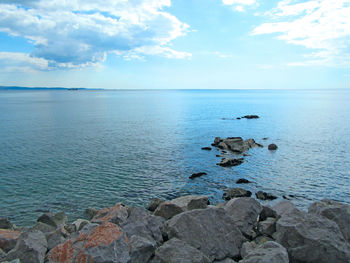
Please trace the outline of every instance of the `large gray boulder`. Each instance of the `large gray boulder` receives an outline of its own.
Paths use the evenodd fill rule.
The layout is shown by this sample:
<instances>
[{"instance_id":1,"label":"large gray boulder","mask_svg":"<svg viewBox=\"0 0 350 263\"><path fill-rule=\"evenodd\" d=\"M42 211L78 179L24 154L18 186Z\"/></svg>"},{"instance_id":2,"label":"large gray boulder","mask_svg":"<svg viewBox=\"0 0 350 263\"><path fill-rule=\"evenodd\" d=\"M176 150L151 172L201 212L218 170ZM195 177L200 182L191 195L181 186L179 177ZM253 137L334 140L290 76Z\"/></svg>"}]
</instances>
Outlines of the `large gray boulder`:
<instances>
[{"instance_id":1,"label":"large gray boulder","mask_svg":"<svg viewBox=\"0 0 350 263\"><path fill-rule=\"evenodd\" d=\"M272 236L276 231L276 219L271 217L269 217L265 219L267 220L261 221L258 224L258 233L262 235L266 235L267 236L272 237Z\"/></svg>"},{"instance_id":2,"label":"large gray boulder","mask_svg":"<svg viewBox=\"0 0 350 263\"><path fill-rule=\"evenodd\" d=\"M209 201L207 196L187 195L188 196L183 196L172 200L170 201L169 202L178 206L184 210L184 211L196 209L204 209L208 207Z\"/></svg>"},{"instance_id":3,"label":"large gray boulder","mask_svg":"<svg viewBox=\"0 0 350 263\"><path fill-rule=\"evenodd\" d=\"M155 251L155 256L151 262L152 263L209 263L212 261L208 257L198 250L184 242L176 238L173 238L165 243Z\"/></svg>"},{"instance_id":4,"label":"large gray boulder","mask_svg":"<svg viewBox=\"0 0 350 263\"><path fill-rule=\"evenodd\" d=\"M16 259L20 259L21 263L43 263L47 249L47 243L45 235L41 231L35 230L30 230L27 232L22 233L17 242L16 246L9 252L5 258L5 260L10 261Z\"/></svg>"},{"instance_id":5,"label":"large gray boulder","mask_svg":"<svg viewBox=\"0 0 350 263\"><path fill-rule=\"evenodd\" d=\"M152 215L149 212L142 208L129 208L129 215L126 221L122 224L122 228L126 235L130 238L135 235L135 236L139 236L147 239L153 242L158 246L163 243L163 239L162 234L165 220L161 217Z\"/></svg>"},{"instance_id":6,"label":"large gray boulder","mask_svg":"<svg viewBox=\"0 0 350 263\"><path fill-rule=\"evenodd\" d=\"M276 231L273 236L277 242L284 246L288 250L289 258L291 263L325 263L350 262L350 246L345 240L337 224L334 222L324 217L317 215L304 213L296 208L289 202L282 202L275 207L277 212L281 217L276 224Z\"/></svg>"},{"instance_id":7,"label":"large gray boulder","mask_svg":"<svg viewBox=\"0 0 350 263\"><path fill-rule=\"evenodd\" d=\"M166 223L166 231L169 238L177 238L187 243L193 247L199 250L206 255L212 260L221 260L229 257L234 259L239 257L239 252L243 242L245 239L233 220L223 208L208 208L206 209L198 209L185 212L175 216Z\"/></svg>"},{"instance_id":8,"label":"large gray boulder","mask_svg":"<svg viewBox=\"0 0 350 263\"><path fill-rule=\"evenodd\" d=\"M335 222L339 227L345 239L350 243L350 205L345 204L331 200L324 199L319 202L316 202L312 204L309 208L309 213L310 213L323 216Z\"/></svg>"},{"instance_id":9,"label":"large gray boulder","mask_svg":"<svg viewBox=\"0 0 350 263\"><path fill-rule=\"evenodd\" d=\"M252 234L252 230L257 227L259 214L260 214L262 210L262 206L259 202L252 198L247 197L245 198L237 198L233 199L226 203L224 208L228 215L232 218L236 225L241 231L244 235L250 237Z\"/></svg>"},{"instance_id":10,"label":"large gray boulder","mask_svg":"<svg viewBox=\"0 0 350 263\"><path fill-rule=\"evenodd\" d=\"M157 208L154 213L154 215L162 217L167 220L180 213L184 212L184 209L177 205L168 201L160 204Z\"/></svg>"},{"instance_id":11,"label":"large gray boulder","mask_svg":"<svg viewBox=\"0 0 350 263\"><path fill-rule=\"evenodd\" d=\"M242 188L232 188L228 190L223 194L223 199L228 200L235 198L244 197L249 197L253 194L251 192Z\"/></svg>"},{"instance_id":12,"label":"large gray boulder","mask_svg":"<svg viewBox=\"0 0 350 263\"><path fill-rule=\"evenodd\" d=\"M254 249L247 255L244 258L240 263L289 263L288 255L287 251L284 247L277 243L272 241L270 241L261 245Z\"/></svg>"},{"instance_id":13,"label":"large gray boulder","mask_svg":"<svg viewBox=\"0 0 350 263\"><path fill-rule=\"evenodd\" d=\"M159 205L164 202L166 201L158 198L153 198L148 205L147 208L149 211L154 212Z\"/></svg>"},{"instance_id":14,"label":"large gray boulder","mask_svg":"<svg viewBox=\"0 0 350 263\"><path fill-rule=\"evenodd\" d=\"M134 235L129 239L129 244L130 262L128 263L148 263L153 254L156 248L156 242L154 241L150 241L149 239Z\"/></svg>"}]
</instances>

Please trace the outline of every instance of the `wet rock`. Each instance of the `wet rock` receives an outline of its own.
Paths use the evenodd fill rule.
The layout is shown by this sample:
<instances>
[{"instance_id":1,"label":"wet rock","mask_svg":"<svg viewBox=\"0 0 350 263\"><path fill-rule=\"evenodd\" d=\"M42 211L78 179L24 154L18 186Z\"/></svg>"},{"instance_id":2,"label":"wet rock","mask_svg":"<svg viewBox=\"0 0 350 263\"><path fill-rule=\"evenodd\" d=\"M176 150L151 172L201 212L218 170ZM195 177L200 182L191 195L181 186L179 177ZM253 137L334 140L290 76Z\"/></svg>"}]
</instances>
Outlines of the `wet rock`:
<instances>
[{"instance_id":1,"label":"wet rock","mask_svg":"<svg viewBox=\"0 0 350 263\"><path fill-rule=\"evenodd\" d=\"M222 139L218 137L216 137L214 141L213 145L219 148L224 150L228 150L231 152L235 153L240 154L247 151L251 148L257 147L261 147L263 146L257 143L256 143L254 139L250 139L244 140L240 137L229 137L225 139Z\"/></svg>"},{"instance_id":2,"label":"wet rock","mask_svg":"<svg viewBox=\"0 0 350 263\"><path fill-rule=\"evenodd\" d=\"M240 263L289 263L289 260L287 252L285 248L279 244L275 242L270 241L263 244L254 249L247 255L244 258Z\"/></svg>"},{"instance_id":3,"label":"wet rock","mask_svg":"<svg viewBox=\"0 0 350 263\"><path fill-rule=\"evenodd\" d=\"M246 237L251 237L251 232L258 224L258 217L262 210L262 206L259 202L252 198L247 197L245 198L236 198L228 201L224 208L227 213L230 217L234 221L236 225L240 230Z\"/></svg>"},{"instance_id":4,"label":"wet rock","mask_svg":"<svg viewBox=\"0 0 350 263\"><path fill-rule=\"evenodd\" d=\"M212 261L208 257L198 250L184 242L176 238L173 238L165 243L155 251L155 256L151 263L209 263Z\"/></svg>"},{"instance_id":5,"label":"wet rock","mask_svg":"<svg viewBox=\"0 0 350 263\"><path fill-rule=\"evenodd\" d=\"M108 208L104 208L98 211L98 212L93 218L91 221L93 223L97 223L110 222L115 224L120 225L126 220L128 216L128 212L127 208L123 205L119 203L112 207Z\"/></svg>"},{"instance_id":6,"label":"wet rock","mask_svg":"<svg viewBox=\"0 0 350 263\"><path fill-rule=\"evenodd\" d=\"M262 235L266 235L267 236L272 237L273 233L277 232L276 231L276 218L269 217L265 219L267 220L261 221L258 224L258 233Z\"/></svg>"},{"instance_id":7,"label":"wet rock","mask_svg":"<svg viewBox=\"0 0 350 263\"><path fill-rule=\"evenodd\" d=\"M238 120L239 120L242 118L240 117L235 118Z\"/></svg>"},{"instance_id":8,"label":"wet rock","mask_svg":"<svg viewBox=\"0 0 350 263\"><path fill-rule=\"evenodd\" d=\"M264 137L264 138L261 139L263 140L268 140L269 138L268 137Z\"/></svg>"},{"instance_id":9,"label":"wet rock","mask_svg":"<svg viewBox=\"0 0 350 263\"><path fill-rule=\"evenodd\" d=\"M294 263L309 262L325 263L334 262L350 262L350 246L345 240L341 231L336 223L324 217L310 213L306 214L297 209L288 201L284 201L273 207L281 217L276 224L276 231L273 236L275 240L286 248L289 254L290 262Z\"/></svg>"},{"instance_id":10,"label":"wet rock","mask_svg":"<svg viewBox=\"0 0 350 263\"><path fill-rule=\"evenodd\" d=\"M240 118L253 119L257 119L260 117L257 115L246 115Z\"/></svg>"},{"instance_id":11,"label":"wet rock","mask_svg":"<svg viewBox=\"0 0 350 263\"><path fill-rule=\"evenodd\" d=\"M241 178L237 180L236 183L239 184L243 184L252 183L248 180L243 178Z\"/></svg>"},{"instance_id":12,"label":"wet rock","mask_svg":"<svg viewBox=\"0 0 350 263\"><path fill-rule=\"evenodd\" d=\"M154 212L159 205L165 201L166 200L164 200L157 198L153 198L148 205L147 209L152 212Z\"/></svg>"},{"instance_id":13,"label":"wet rock","mask_svg":"<svg viewBox=\"0 0 350 263\"><path fill-rule=\"evenodd\" d=\"M130 249L130 259L129 263L148 263L153 254L156 248L155 242L149 241L151 240L138 236L133 235L130 239L129 245Z\"/></svg>"},{"instance_id":14,"label":"wet rock","mask_svg":"<svg viewBox=\"0 0 350 263\"><path fill-rule=\"evenodd\" d=\"M160 204L157 208L154 213L154 215L163 217L163 218L167 220L180 213L184 212L184 210L180 207L179 206L168 201Z\"/></svg>"},{"instance_id":15,"label":"wet rock","mask_svg":"<svg viewBox=\"0 0 350 263\"><path fill-rule=\"evenodd\" d=\"M54 213L46 213L41 216L37 219L37 222L40 222L51 226L55 228L65 225L66 225L68 220L66 214L63 212L59 212L61 213L52 214Z\"/></svg>"},{"instance_id":16,"label":"wet rock","mask_svg":"<svg viewBox=\"0 0 350 263\"><path fill-rule=\"evenodd\" d=\"M193 174L188 178L192 179L203 176L203 175L207 175L207 173L203 172L199 172L201 173L195 173Z\"/></svg>"},{"instance_id":17,"label":"wet rock","mask_svg":"<svg viewBox=\"0 0 350 263\"><path fill-rule=\"evenodd\" d=\"M48 263L72 263L111 262L126 263L130 261L129 248L129 241L124 232L122 232L121 228L115 224L104 220L100 225L96 224L90 224L85 226L80 232L79 236L73 239L68 240L64 243L57 246L48 253L46 258Z\"/></svg>"},{"instance_id":18,"label":"wet rock","mask_svg":"<svg viewBox=\"0 0 350 263\"><path fill-rule=\"evenodd\" d=\"M18 239L15 247L6 255L5 260L10 261L16 259L20 259L21 263L43 263L47 249L47 243L45 235L41 231L35 230L30 230L30 231L22 233Z\"/></svg>"},{"instance_id":19,"label":"wet rock","mask_svg":"<svg viewBox=\"0 0 350 263\"><path fill-rule=\"evenodd\" d=\"M7 253L8 252L12 249L14 248L21 233L21 232L8 229L0 229L0 249L1 249Z\"/></svg>"},{"instance_id":20,"label":"wet rock","mask_svg":"<svg viewBox=\"0 0 350 263\"><path fill-rule=\"evenodd\" d=\"M122 226L123 231L126 233L127 237L131 238L133 235L145 238L154 243L158 246L162 244L163 242L162 232L163 230L165 220L161 217L153 215L144 209L142 208L130 208L129 212L129 216L125 223Z\"/></svg>"},{"instance_id":21,"label":"wet rock","mask_svg":"<svg viewBox=\"0 0 350 263\"><path fill-rule=\"evenodd\" d=\"M233 219L228 215L224 209L220 208L208 208L206 209L198 209L185 212L175 216L166 223L166 230L169 238L177 238L183 241L202 252L212 260L222 260L228 257L234 259L239 257L239 251L243 242L245 239L236 225Z\"/></svg>"},{"instance_id":22,"label":"wet rock","mask_svg":"<svg viewBox=\"0 0 350 263\"><path fill-rule=\"evenodd\" d=\"M336 223L340 229L343 234L344 238L350 243L350 205L345 204L331 200L325 199L318 202L313 203L309 208L308 212L312 214L323 216Z\"/></svg>"},{"instance_id":23,"label":"wet rock","mask_svg":"<svg viewBox=\"0 0 350 263\"><path fill-rule=\"evenodd\" d=\"M204 209L208 207L209 201L207 196L187 195L189 196L184 196L168 201L178 206L185 211L187 210L200 209Z\"/></svg>"},{"instance_id":24,"label":"wet rock","mask_svg":"<svg viewBox=\"0 0 350 263\"><path fill-rule=\"evenodd\" d=\"M224 167L230 167L237 166L243 163L244 161L244 159L242 158L223 158L220 163L217 163L217 165Z\"/></svg>"},{"instance_id":25,"label":"wet rock","mask_svg":"<svg viewBox=\"0 0 350 263\"><path fill-rule=\"evenodd\" d=\"M272 200L277 199L277 197L269 193L268 193L261 191L257 191L259 192L255 193L257 199L264 200Z\"/></svg>"},{"instance_id":26,"label":"wet rock","mask_svg":"<svg viewBox=\"0 0 350 263\"><path fill-rule=\"evenodd\" d=\"M78 219L72 223L75 227L76 231L80 231L84 226L90 223L88 220L82 219Z\"/></svg>"},{"instance_id":27,"label":"wet rock","mask_svg":"<svg viewBox=\"0 0 350 263\"><path fill-rule=\"evenodd\" d=\"M269 144L268 146L268 150L277 150L278 148L279 147L275 144Z\"/></svg>"},{"instance_id":28,"label":"wet rock","mask_svg":"<svg viewBox=\"0 0 350 263\"><path fill-rule=\"evenodd\" d=\"M242 197L249 197L253 194L251 192L241 188L231 188L223 194L223 199L228 200L235 198Z\"/></svg>"},{"instance_id":29,"label":"wet rock","mask_svg":"<svg viewBox=\"0 0 350 263\"><path fill-rule=\"evenodd\" d=\"M95 216L98 214L99 210L94 208L89 207L89 209L88 207L85 211L86 216L87 215L89 220L90 220Z\"/></svg>"},{"instance_id":30,"label":"wet rock","mask_svg":"<svg viewBox=\"0 0 350 263\"><path fill-rule=\"evenodd\" d=\"M13 230L14 228L13 229L13 224L10 222L8 218L0 217L0 229L8 229Z\"/></svg>"},{"instance_id":31,"label":"wet rock","mask_svg":"<svg viewBox=\"0 0 350 263\"><path fill-rule=\"evenodd\" d=\"M210 151L213 149L210 147L202 147L201 150L205 150Z\"/></svg>"}]
</instances>

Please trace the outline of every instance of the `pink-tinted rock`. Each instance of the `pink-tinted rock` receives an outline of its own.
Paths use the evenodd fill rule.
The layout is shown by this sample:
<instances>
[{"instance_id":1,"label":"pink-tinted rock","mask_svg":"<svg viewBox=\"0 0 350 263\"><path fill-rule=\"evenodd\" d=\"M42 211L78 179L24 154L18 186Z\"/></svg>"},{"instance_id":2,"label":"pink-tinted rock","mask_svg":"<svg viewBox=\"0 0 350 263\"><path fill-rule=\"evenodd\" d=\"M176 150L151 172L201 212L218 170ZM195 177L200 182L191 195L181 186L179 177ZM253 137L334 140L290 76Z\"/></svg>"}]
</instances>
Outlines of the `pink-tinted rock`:
<instances>
[{"instance_id":1,"label":"pink-tinted rock","mask_svg":"<svg viewBox=\"0 0 350 263\"><path fill-rule=\"evenodd\" d=\"M10 251L11 249L15 247L17 241L21 233L22 232L12 230L4 229L0 229L0 249L4 250L6 252Z\"/></svg>"},{"instance_id":2,"label":"pink-tinted rock","mask_svg":"<svg viewBox=\"0 0 350 263\"><path fill-rule=\"evenodd\" d=\"M128 216L128 212L126 207L121 204L116 204L115 206L108 208L104 208L98 211L97 215L93 216L92 223L97 223L110 222L119 225L123 223L127 218Z\"/></svg>"}]
</instances>

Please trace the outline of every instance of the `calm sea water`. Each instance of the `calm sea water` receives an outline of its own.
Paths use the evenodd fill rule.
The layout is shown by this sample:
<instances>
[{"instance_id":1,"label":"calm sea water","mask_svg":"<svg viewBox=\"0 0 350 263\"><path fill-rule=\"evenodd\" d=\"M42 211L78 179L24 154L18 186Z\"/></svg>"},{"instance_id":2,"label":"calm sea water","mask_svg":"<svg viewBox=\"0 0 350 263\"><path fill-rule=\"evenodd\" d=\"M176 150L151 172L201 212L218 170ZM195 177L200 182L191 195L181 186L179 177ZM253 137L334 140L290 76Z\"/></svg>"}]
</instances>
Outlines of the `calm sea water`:
<instances>
[{"instance_id":1,"label":"calm sea water","mask_svg":"<svg viewBox=\"0 0 350 263\"><path fill-rule=\"evenodd\" d=\"M88 206L100 208L122 202L128 205L145 206L152 197L169 199L186 194L207 194L213 203L220 202L224 189L237 186L234 182L239 178L247 178L255 183L240 186L252 191L264 190L280 197L287 194L295 195L294 202L305 209L311 201L328 198L350 203L350 90L299 91L200 91L0 91L0 216L7 216L20 225L31 225L43 211L66 211L71 220L82 216ZM233 136L252 138L266 146L273 142L280 146L276 152L270 152L266 148L252 149L244 164L233 168L223 168L216 165L221 159L216 157L219 151L202 151L201 147L210 145L216 136L224 137ZM248 114L258 114L262 118L255 120L221 120ZM193 173L205 171L209 174L191 181L188 177ZM270 137L266 142L262 137Z\"/></svg>"}]
</instances>

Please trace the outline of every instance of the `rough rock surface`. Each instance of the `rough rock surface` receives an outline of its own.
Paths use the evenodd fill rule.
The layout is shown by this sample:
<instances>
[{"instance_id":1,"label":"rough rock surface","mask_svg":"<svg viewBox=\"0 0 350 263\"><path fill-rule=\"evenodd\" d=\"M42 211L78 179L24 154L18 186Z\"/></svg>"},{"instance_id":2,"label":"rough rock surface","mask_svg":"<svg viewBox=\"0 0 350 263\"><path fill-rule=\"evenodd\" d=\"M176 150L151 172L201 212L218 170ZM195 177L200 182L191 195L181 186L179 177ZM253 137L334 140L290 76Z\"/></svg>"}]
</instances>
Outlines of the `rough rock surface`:
<instances>
[{"instance_id":1,"label":"rough rock surface","mask_svg":"<svg viewBox=\"0 0 350 263\"><path fill-rule=\"evenodd\" d=\"M178 215L169 220L166 224L166 230L169 238L177 238L187 243L193 247L199 250L206 255L212 260L221 260L227 258L225 257L235 258L239 257L239 251L245 238L242 235L240 231L237 227L233 219L228 216L225 210L221 208L209 208L205 209L198 209L185 212Z\"/></svg>"},{"instance_id":2,"label":"rough rock surface","mask_svg":"<svg viewBox=\"0 0 350 263\"><path fill-rule=\"evenodd\" d=\"M208 207L209 201L207 196L193 195L186 195L188 196L184 196L168 201L178 206L184 210L184 211L188 210L199 209L204 209Z\"/></svg>"},{"instance_id":3,"label":"rough rock surface","mask_svg":"<svg viewBox=\"0 0 350 263\"><path fill-rule=\"evenodd\" d=\"M0 229L0 249L1 249L6 252L7 252L14 248L21 233L21 232L8 229Z\"/></svg>"},{"instance_id":4,"label":"rough rock surface","mask_svg":"<svg viewBox=\"0 0 350 263\"><path fill-rule=\"evenodd\" d=\"M198 172L200 173L195 173L190 176L189 179L192 179L203 176L203 175L207 175L207 173L203 172Z\"/></svg>"},{"instance_id":5,"label":"rough rock surface","mask_svg":"<svg viewBox=\"0 0 350 263\"><path fill-rule=\"evenodd\" d=\"M213 144L212 145L224 150L228 150L231 152L240 154L247 151L251 148L257 147L261 147L263 146L257 143L256 143L254 139L250 139L244 140L240 137L231 137L224 139L219 138L221 137L216 137Z\"/></svg>"},{"instance_id":6,"label":"rough rock surface","mask_svg":"<svg viewBox=\"0 0 350 263\"><path fill-rule=\"evenodd\" d=\"M319 202L316 202L312 204L309 208L309 213L310 213L323 216L335 222L339 227L345 239L350 243L350 205L345 204L331 200L324 199Z\"/></svg>"},{"instance_id":7,"label":"rough rock surface","mask_svg":"<svg viewBox=\"0 0 350 263\"><path fill-rule=\"evenodd\" d=\"M275 242L270 241L261 245L254 249L247 255L244 258L240 263L289 263L288 255L286 249L282 246L279 244Z\"/></svg>"},{"instance_id":8,"label":"rough rock surface","mask_svg":"<svg viewBox=\"0 0 350 263\"><path fill-rule=\"evenodd\" d=\"M164 200L157 198L153 198L148 205L147 209L152 212L154 212L159 205L165 201L166 200Z\"/></svg>"},{"instance_id":9,"label":"rough rock surface","mask_svg":"<svg viewBox=\"0 0 350 263\"><path fill-rule=\"evenodd\" d=\"M8 229L13 230L13 226L11 222L10 222L8 218L0 217L0 229Z\"/></svg>"},{"instance_id":10,"label":"rough rock surface","mask_svg":"<svg viewBox=\"0 0 350 263\"><path fill-rule=\"evenodd\" d=\"M269 144L268 146L268 150L277 150L278 148L279 147L275 144Z\"/></svg>"},{"instance_id":11,"label":"rough rock surface","mask_svg":"<svg viewBox=\"0 0 350 263\"><path fill-rule=\"evenodd\" d=\"M148 263L153 254L156 248L155 242L150 241L149 239L134 235L129 239L130 260L129 263Z\"/></svg>"},{"instance_id":12,"label":"rough rock surface","mask_svg":"<svg viewBox=\"0 0 350 263\"><path fill-rule=\"evenodd\" d=\"M89 209L88 207L85 211L86 216L87 215L89 220L90 220L95 216L97 215L99 210L94 208L89 207Z\"/></svg>"},{"instance_id":13,"label":"rough rock surface","mask_svg":"<svg viewBox=\"0 0 350 263\"><path fill-rule=\"evenodd\" d=\"M60 226L66 225L68 220L66 214L63 212L59 213L55 213L57 214L50 213L46 213L39 217L37 221L51 226L55 228L59 227Z\"/></svg>"},{"instance_id":14,"label":"rough rock surface","mask_svg":"<svg viewBox=\"0 0 350 263\"><path fill-rule=\"evenodd\" d=\"M242 197L249 197L253 194L251 192L241 188L231 188L223 194L223 199L228 200L235 198Z\"/></svg>"},{"instance_id":15,"label":"rough rock surface","mask_svg":"<svg viewBox=\"0 0 350 263\"><path fill-rule=\"evenodd\" d=\"M154 213L154 215L163 217L164 218L167 220L180 213L184 212L184 210L180 207L179 206L168 201L160 204L157 208Z\"/></svg>"},{"instance_id":16,"label":"rough rock surface","mask_svg":"<svg viewBox=\"0 0 350 263\"><path fill-rule=\"evenodd\" d=\"M244 235L250 237L251 235L251 231L257 226L258 222L258 217L262 210L262 206L259 202L252 198L247 197L245 198L236 198L231 200L226 204L224 208L227 214L232 218L236 225Z\"/></svg>"},{"instance_id":17,"label":"rough rock surface","mask_svg":"<svg viewBox=\"0 0 350 263\"><path fill-rule=\"evenodd\" d=\"M236 183L239 184L243 184L252 183L248 180L243 178L241 178L237 180Z\"/></svg>"},{"instance_id":18,"label":"rough rock surface","mask_svg":"<svg viewBox=\"0 0 350 263\"><path fill-rule=\"evenodd\" d=\"M268 193L261 191L257 191L259 192L255 193L257 199L264 200L272 200L277 199L277 197L269 193Z\"/></svg>"},{"instance_id":19,"label":"rough rock surface","mask_svg":"<svg viewBox=\"0 0 350 263\"><path fill-rule=\"evenodd\" d=\"M276 218L269 217L265 219L267 220L261 221L258 224L258 233L262 235L266 235L267 236L272 237L273 233L277 232L276 231Z\"/></svg>"},{"instance_id":20,"label":"rough rock surface","mask_svg":"<svg viewBox=\"0 0 350 263\"><path fill-rule=\"evenodd\" d=\"M155 251L155 256L151 262L152 263L209 263L212 261L200 251L189 245L183 241L176 238L172 238L172 239L165 243Z\"/></svg>"},{"instance_id":21,"label":"rough rock surface","mask_svg":"<svg viewBox=\"0 0 350 263\"><path fill-rule=\"evenodd\" d=\"M283 201L280 203L273 207L281 217L276 224L276 231L273 236L277 242L284 246L288 250L289 258L291 263L297 263L308 262L313 263L346 262L350 262L350 246L345 240L337 224L334 222L324 217L312 214L303 213L288 201Z\"/></svg>"},{"instance_id":22,"label":"rough rock surface","mask_svg":"<svg viewBox=\"0 0 350 263\"><path fill-rule=\"evenodd\" d=\"M116 204L115 206L108 208L104 208L98 211L98 212L93 218L91 222L93 223L97 223L110 222L118 225L122 224L126 220L128 216L128 212L126 207L124 205L120 204Z\"/></svg>"},{"instance_id":23,"label":"rough rock surface","mask_svg":"<svg viewBox=\"0 0 350 263\"><path fill-rule=\"evenodd\" d=\"M75 227L76 231L80 231L84 226L90 223L88 220L82 219L78 219L72 223Z\"/></svg>"},{"instance_id":24,"label":"rough rock surface","mask_svg":"<svg viewBox=\"0 0 350 263\"><path fill-rule=\"evenodd\" d=\"M86 225L75 239L71 239L62 244L58 245L47 254L47 262L52 263L91 263L89 262L103 263L112 262L125 263L129 262L130 258L129 253L129 240L118 225L106 221L99 224L92 224Z\"/></svg>"},{"instance_id":25,"label":"rough rock surface","mask_svg":"<svg viewBox=\"0 0 350 263\"><path fill-rule=\"evenodd\" d=\"M20 259L21 263L43 263L47 249L47 243L45 235L41 231L35 230L30 230L21 234L17 242L15 247L9 252L5 258L5 260L10 261L16 259Z\"/></svg>"},{"instance_id":26,"label":"rough rock surface","mask_svg":"<svg viewBox=\"0 0 350 263\"><path fill-rule=\"evenodd\" d=\"M263 208L260 214L259 219L261 221L263 221L267 219L269 217L276 218L280 217L277 214L277 212L275 210L268 206L262 206Z\"/></svg>"}]
</instances>

